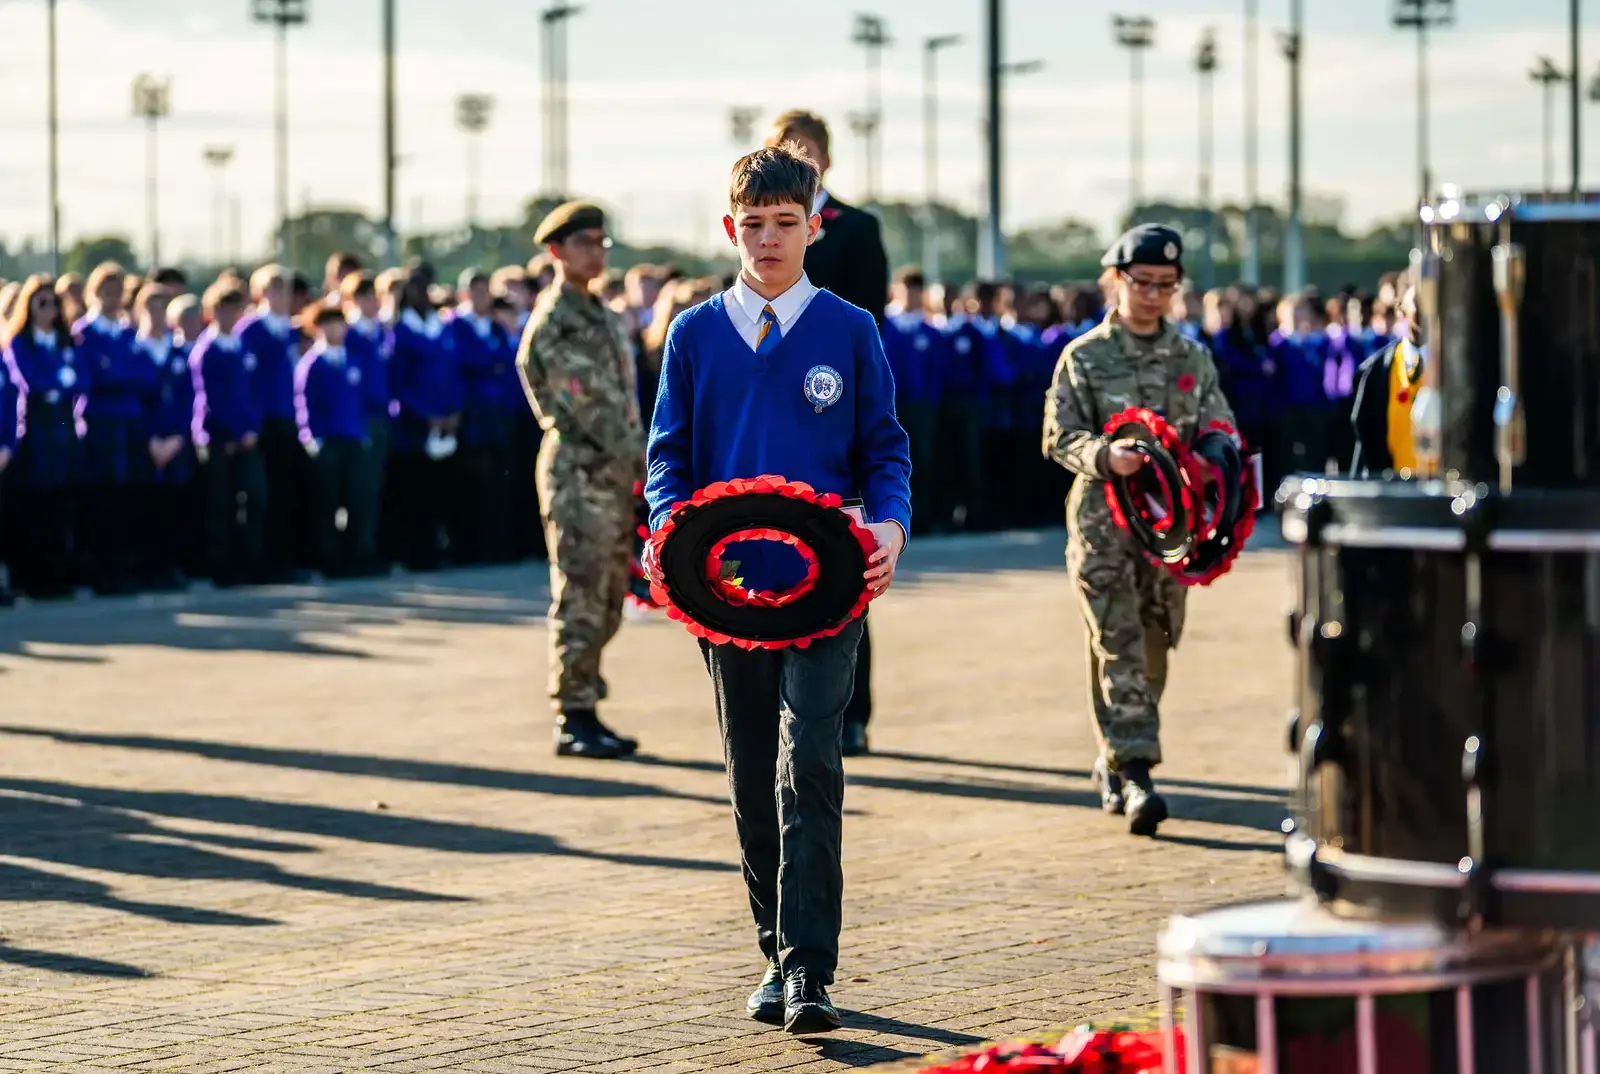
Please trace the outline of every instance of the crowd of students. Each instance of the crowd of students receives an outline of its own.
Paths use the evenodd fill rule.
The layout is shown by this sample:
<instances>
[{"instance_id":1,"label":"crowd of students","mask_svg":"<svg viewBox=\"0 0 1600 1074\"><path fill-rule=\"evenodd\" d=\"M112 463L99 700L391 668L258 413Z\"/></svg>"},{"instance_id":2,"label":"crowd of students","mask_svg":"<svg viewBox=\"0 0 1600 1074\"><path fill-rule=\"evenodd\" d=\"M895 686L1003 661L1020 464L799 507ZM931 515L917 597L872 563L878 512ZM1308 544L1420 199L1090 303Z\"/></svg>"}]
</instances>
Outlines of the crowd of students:
<instances>
[{"instance_id":1,"label":"crowd of students","mask_svg":"<svg viewBox=\"0 0 1600 1074\"><path fill-rule=\"evenodd\" d=\"M1041 457L1040 446L1043 400L1062 350L1104 317L1106 296L1100 284L1034 288L980 282L958 290L931 283L915 268L897 272L884 326L885 346L896 381L897 409L912 439L914 526L925 532L1058 524L1071 475ZM1358 366L1392 340L1397 318L1396 272L1369 293L1350 287L1328 297L1312 292L1288 295L1238 285L1201 292L1188 287L1175 296L1172 317L1179 330L1209 345L1247 444L1261 453L1268 489L1289 472L1348 470L1353 448L1350 413Z\"/></svg>"},{"instance_id":2,"label":"crowd of students","mask_svg":"<svg viewBox=\"0 0 1600 1074\"><path fill-rule=\"evenodd\" d=\"M9 588L38 600L67 595L87 586L103 594L179 588L200 577L224 586L386 573L396 564L417 572L454 564L504 563L544 555L533 475L540 434L514 369L517 344L535 297L552 279L545 259L440 283L425 263L373 274L349 254L331 258L321 286L273 264L244 277L228 271L195 296L181 270L159 269L142 278L108 262L84 278L36 276L0 287L4 348L0 395L0 569L0 600ZM1096 284L1040 289L981 283L953 290L904 269L895 279L883 334L913 452L914 524L923 533L1057 523L1069 477L1039 454L1042 398L1062 349L1102 317L1104 298ZM1388 342L1394 314L1391 279L1371 294L1277 296L1240 287L1180 294L1173 313L1182 330L1210 343L1245 437L1264 452L1268 477L1348 463L1350 398L1359 361ZM651 413L666 330L673 318L731 283L643 264L598 282L603 299L623 317L636 347L642 411Z\"/></svg>"}]
</instances>

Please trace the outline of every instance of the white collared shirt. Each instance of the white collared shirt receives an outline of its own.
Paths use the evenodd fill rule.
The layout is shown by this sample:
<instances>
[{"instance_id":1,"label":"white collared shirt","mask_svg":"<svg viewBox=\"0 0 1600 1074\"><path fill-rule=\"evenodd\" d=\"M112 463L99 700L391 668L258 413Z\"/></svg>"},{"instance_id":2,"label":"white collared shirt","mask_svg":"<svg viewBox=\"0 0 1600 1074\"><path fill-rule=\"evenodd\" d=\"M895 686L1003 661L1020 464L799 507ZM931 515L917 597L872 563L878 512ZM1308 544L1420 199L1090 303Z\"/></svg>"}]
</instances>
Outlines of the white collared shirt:
<instances>
[{"instance_id":1,"label":"white collared shirt","mask_svg":"<svg viewBox=\"0 0 1600 1074\"><path fill-rule=\"evenodd\" d=\"M829 192L824 188L819 188L812 210L812 215L814 216L821 212L822 209L829 199Z\"/></svg>"},{"instance_id":2,"label":"white collared shirt","mask_svg":"<svg viewBox=\"0 0 1600 1074\"><path fill-rule=\"evenodd\" d=\"M157 366L164 366L172 347L172 337L166 333L160 336L143 335L137 336L137 344L143 348Z\"/></svg>"},{"instance_id":3,"label":"white collared shirt","mask_svg":"<svg viewBox=\"0 0 1600 1074\"><path fill-rule=\"evenodd\" d=\"M817 294L819 290L803 272L801 278L786 291L769 302L747 286L741 275L724 295L724 306L734 328L753 351L757 348L764 306L771 305L782 333L787 334Z\"/></svg>"}]
</instances>

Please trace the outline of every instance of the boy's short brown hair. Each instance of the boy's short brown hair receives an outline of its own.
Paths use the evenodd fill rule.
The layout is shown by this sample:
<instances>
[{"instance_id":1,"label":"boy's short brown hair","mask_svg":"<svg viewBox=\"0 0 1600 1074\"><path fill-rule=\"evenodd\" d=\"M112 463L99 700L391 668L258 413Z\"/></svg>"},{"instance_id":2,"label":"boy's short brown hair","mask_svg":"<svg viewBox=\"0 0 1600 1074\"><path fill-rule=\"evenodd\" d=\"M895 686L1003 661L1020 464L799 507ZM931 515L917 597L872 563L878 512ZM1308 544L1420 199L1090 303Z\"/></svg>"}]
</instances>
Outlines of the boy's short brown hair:
<instances>
[{"instance_id":1,"label":"boy's short brown hair","mask_svg":"<svg viewBox=\"0 0 1600 1074\"><path fill-rule=\"evenodd\" d=\"M314 306L313 325L317 328L321 328L325 325L336 321L345 322L345 316L337 301L328 301Z\"/></svg>"},{"instance_id":2,"label":"boy's short brown hair","mask_svg":"<svg viewBox=\"0 0 1600 1074\"><path fill-rule=\"evenodd\" d=\"M766 143L767 148L777 147L789 141L797 134L816 144L823 154L830 154L830 136L826 123L814 113L802 110L791 110L780 115L775 119Z\"/></svg>"},{"instance_id":3,"label":"boy's short brown hair","mask_svg":"<svg viewBox=\"0 0 1600 1074\"><path fill-rule=\"evenodd\" d=\"M822 179L816 165L794 142L757 150L739 159L732 169L729 192L730 211L735 212L740 208L798 203L809 217Z\"/></svg>"},{"instance_id":4,"label":"boy's short brown hair","mask_svg":"<svg viewBox=\"0 0 1600 1074\"><path fill-rule=\"evenodd\" d=\"M239 280L235 277L221 277L205 292L203 305L207 313L214 313L218 308L244 306L249 300Z\"/></svg>"},{"instance_id":5,"label":"boy's short brown hair","mask_svg":"<svg viewBox=\"0 0 1600 1074\"><path fill-rule=\"evenodd\" d=\"M368 296L376 296L376 279L373 273L363 270L357 270L347 274L342 278L339 288L340 296L346 301Z\"/></svg>"}]
</instances>

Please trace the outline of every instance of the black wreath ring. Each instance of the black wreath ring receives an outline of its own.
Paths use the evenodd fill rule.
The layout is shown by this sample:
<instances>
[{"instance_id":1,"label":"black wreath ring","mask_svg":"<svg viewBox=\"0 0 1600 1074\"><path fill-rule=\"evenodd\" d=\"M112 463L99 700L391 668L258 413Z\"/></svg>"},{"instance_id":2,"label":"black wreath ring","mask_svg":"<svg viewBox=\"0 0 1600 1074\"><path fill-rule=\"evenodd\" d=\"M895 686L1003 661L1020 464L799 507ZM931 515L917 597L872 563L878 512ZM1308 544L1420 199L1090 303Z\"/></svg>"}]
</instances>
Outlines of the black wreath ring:
<instances>
[{"instance_id":1,"label":"black wreath ring","mask_svg":"<svg viewBox=\"0 0 1600 1074\"><path fill-rule=\"evenodd\" d=\"M1191 526L1191 503L1188 487L1177 454L1176 434L1152 411L1125 412L1106 426L1110 441L1133 440L1135 449L1147 462L1130 476L1113 474L1106 482L1106 495L1116 523L1130 534L1146 553L1165 566L1178 566L1190 553L1194 538Z\"/></svg>"},{"instance_id":2,"label":"black wreath ring","mask_svg":"<svg viewBox=\"0 0 1600 1074\"><path fill-rule=\"evenodd\" d=\"M652 597L693 634L714 644L730 644L747 649L804 648L817 639L836 635L862 615L875 594L866 587L865 576L876 539L843 510L840 496L816 493L810 486L772 475L715 483L674 507L668 520L650 537L659 567L651 588ZM733 542L767 540L790 544L808 565L800 583L780 592L753 590L723 577L722 554Z\"/></svg>"}]
</instances>

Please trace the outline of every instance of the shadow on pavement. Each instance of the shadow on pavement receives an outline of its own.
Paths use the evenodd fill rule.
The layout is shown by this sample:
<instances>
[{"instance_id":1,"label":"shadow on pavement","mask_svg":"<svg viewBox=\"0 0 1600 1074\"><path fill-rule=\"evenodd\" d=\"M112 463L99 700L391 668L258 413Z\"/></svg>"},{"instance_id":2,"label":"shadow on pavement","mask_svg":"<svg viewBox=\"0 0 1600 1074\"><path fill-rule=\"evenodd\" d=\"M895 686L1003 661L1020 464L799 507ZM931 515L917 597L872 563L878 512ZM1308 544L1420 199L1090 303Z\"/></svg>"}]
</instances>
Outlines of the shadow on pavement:
<instances>
[{"instance_id":1,"label":"shadow on pavement","mask_svg":"<svg viewBox=\"0 0 1600 1074\"><path fill-rule=\"evenodd\" d=\"M1035 766L1010 762L992 762L906 752L875 751L870 755L876 758L916 763L939 764L993 771L1088 779L1091 773L1087 769ZM1163 787L1188 788L1238 795L1256 796L1281 800L1288 792L1283 788L1194 780L1162 774L1158 781Z\"/></svg>"},{"instance_id":2,"label":"shadow on pavement","mask_svg":"<svg viewBox=\"0 0 1600 1074\"><path fill-rule=\"evenodd\" d=\"M466 902L465 898L379 883L291 871L273 862L226 853L230 849L306 854L318 853L318 846L191 831L163 821L190 821L469 854L533 854L596 860L639 867L732 872L732 864L661 856L604 853L569 847L546 835L388 814L224 795L129 790L17 778L0 778L0 859L0 894L0 900L75 903L181 924L221 926L268 926L279 922L258 916L126 900L112 895L107 885L21 865L17 861L159 879L244 881L360 899L406 902ZM121 976L143 974L138 969L65 956L21 951L17 963L72 972ZM0 948L0 962L8 962L7 949Z\"/></svg>"},{"instance_id":3,"label":"shadow on pavement","mask_svg":"<svg viewBox=\"0 0 1600 1074\"><path fill-rule=\"evenodd\" d=\"M647 784L585 776L551 774L398 758L289 749L143 735L113 735L57 731L33 727L0 725L0 733L45 738L59 743L184 754L209 759L301 770L531 793L567 795L596 798L655 797L725 806L726 798L689 794ZM709 768L721 772L720 763Z\"/></svg>"},{"instance_id":4,"label":"shadow on pavement","mask_svg":"<svg viewBox=\"0 0 1600 1074\"><path fill-rule=\"evenodd\" d=\"M60 973L107 978L142 978L148 976L146 971L131 965L84 957L31 950L0 944L0 964L20 966Z\"/></svg>"}]
</instances>

